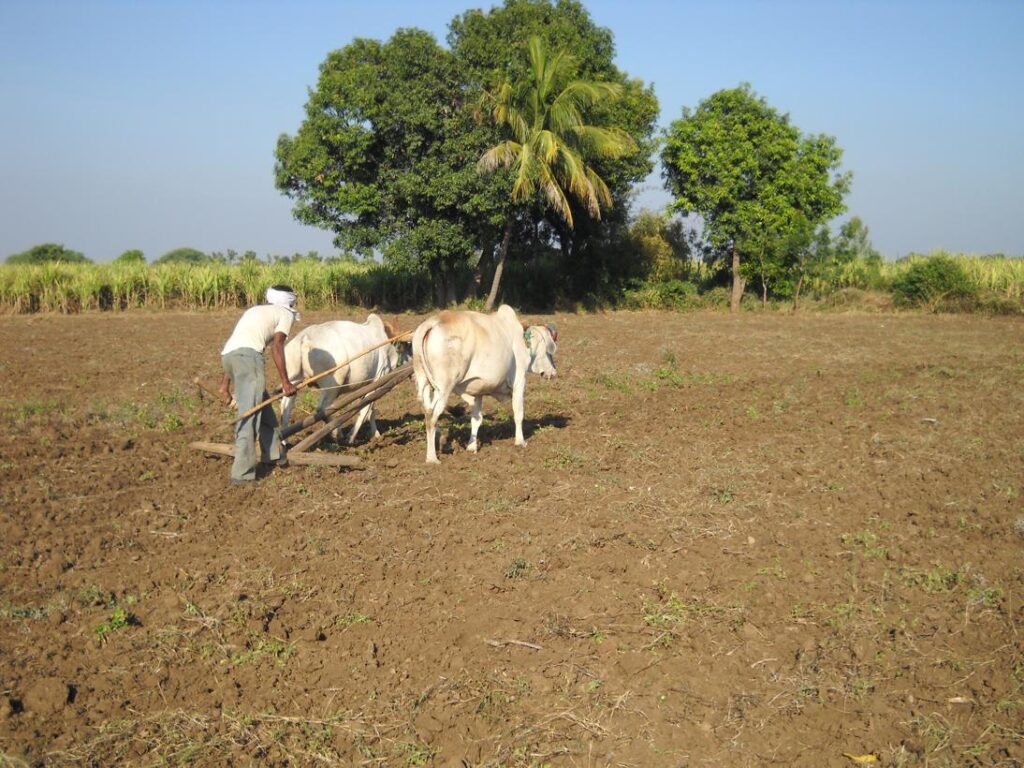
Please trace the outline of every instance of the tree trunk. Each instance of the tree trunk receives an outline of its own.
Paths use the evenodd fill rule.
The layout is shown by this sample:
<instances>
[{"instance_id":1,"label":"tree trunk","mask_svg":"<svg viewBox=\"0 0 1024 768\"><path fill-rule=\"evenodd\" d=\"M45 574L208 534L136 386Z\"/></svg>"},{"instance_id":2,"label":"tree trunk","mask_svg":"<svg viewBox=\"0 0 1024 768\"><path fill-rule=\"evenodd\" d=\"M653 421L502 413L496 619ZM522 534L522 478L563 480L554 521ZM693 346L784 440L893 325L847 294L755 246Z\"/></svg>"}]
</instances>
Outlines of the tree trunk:
<instances>
[{"instance_id":1,"label":"tree trunk","mask_svg":"<svg viewBox=\"0 0 1024 768\"><path fill-rule=\"evenodd\" d=\"M500 282L508 250L508 247L511 235L513 221L511 215L507 221L503 237L499 248L495 266L495 270L489 294L484 309L489 312L492 309L497 298Z\"/></svg>"},{"instance_id":2,"label":"tree trunk","mask_svg":"<svg viewBox=\"0 0 1024 768\"><path fill-rule=\"evenodd\" d=\"M805 275L801 273L797 284L794 292L793 305L793 310L794 312L798 311L800 295Z\"/></svg>"},{"instance_id":3,"label":"tree trunk","mask_svg":"<svg viewBox=\"0 0 1024 768\"><path fill-rule=\"evenodd\" d=\"M446 308L444 301L445 299L445 290L443 282L443 276L439 273L434 275L432 283L435 303L440 310Z\"/></svg>"},{"instance_id":4,"label":"tree trunk","mask_svg":"<svg viewBox=\"0 0 1024 768\"><path fill-rule=\"evenodd\" d=\"M456 280L454 273L451 273L446 276L445 287L445 292L446 308L457 303Z\"/></svg>"},{"instance_id":5,"label":"tree trunk","mask_svg":"<svg viewBox=\"0 0 1024 768\"><path fill-rule=\"evenodd\" d=\"M740 272L740 256L737 248L733 245L732 254L732 290L730 306L730 313L737 313L740 308L740 304L745 287L745 281Z\"/></svg>"},{"instance_id":6,"label":"tree trunk","mask_svg":"<svg viewBox=\"0 0 1024 768\"><path fill-rule=\"evenodd\" d=\"M479 298L485 264L492 260L493 245L488 237L484 242L480 256L473 272L471 288L470 287L472 299Z\"/></svg>"}]
</instances>

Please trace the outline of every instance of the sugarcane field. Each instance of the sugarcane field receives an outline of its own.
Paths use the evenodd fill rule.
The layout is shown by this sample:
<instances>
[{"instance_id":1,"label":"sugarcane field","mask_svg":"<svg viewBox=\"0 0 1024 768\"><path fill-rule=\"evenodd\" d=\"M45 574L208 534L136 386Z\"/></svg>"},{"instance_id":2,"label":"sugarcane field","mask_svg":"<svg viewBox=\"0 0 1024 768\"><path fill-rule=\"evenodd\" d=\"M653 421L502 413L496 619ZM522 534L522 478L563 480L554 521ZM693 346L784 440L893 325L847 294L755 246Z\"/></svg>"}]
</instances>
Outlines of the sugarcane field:
<instances>
[{"instance_id":1,"label":"sugarcane field","mask_svg":"<svg viewBox=\"0 0 1024 768\"><path fill-rule=\"evenodd\" d=\"M1020 765L1022 760L1024 473L1024 327L1015 318L923 314L520 313L526 324L557 328L557 377L526 376L523 446L516 446L512 406L485 397L478 452L470 452L471 411L454 396L439 421L438 464L426 463L424 410L407 357L384 379L338 397L336 411L320 419L315 386L298 392L291 454L318 458L258 468L258 483L229 485L230 450L237 413L218 398L219 352L238 312L134 312L0 316L2 442L0 446L0 740L9 765L793 765ZM379 438L364 427L351 444L330 420L364 404L374 394ZM305 312L299 328L331 320L366 321L365 310ZM410 334L428 315L390 315L396 333ZM268 354L267 389L280 386ZM299 452L293 446L319 431L325 433Z\"/></svg>"}]
</instances>

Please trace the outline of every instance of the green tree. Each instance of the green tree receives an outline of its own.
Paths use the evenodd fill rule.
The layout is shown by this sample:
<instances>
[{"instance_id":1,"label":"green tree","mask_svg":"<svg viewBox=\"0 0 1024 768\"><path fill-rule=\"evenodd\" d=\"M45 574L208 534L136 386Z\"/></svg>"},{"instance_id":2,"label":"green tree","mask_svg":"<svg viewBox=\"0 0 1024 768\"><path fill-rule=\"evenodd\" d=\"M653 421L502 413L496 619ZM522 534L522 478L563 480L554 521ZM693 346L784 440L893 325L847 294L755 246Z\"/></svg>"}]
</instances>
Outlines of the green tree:
<instances>
[{"instance_id":1,"label":"green tree","mask_svg":"<svg viewBox=\"0 0 1024 768\"><path fill-rule=\"evenodd\" d=\"M712 252L729 260L732 277L731 311L737 312L748 278L759 275L765 300L770 284L792 273L802 247L810 243L816 226L843 211L843 198L849 187L850 175L837 172L842 153L831 136L819 135L802 137L786 115L781 115L747 85L716 92L669 126L662 156L667 189L675 196L674 209L683 213L700 215Z\"/></svg>"},{"instance_id":2,"label":"green tree","mask_svg":"<svg viewBox=\"0 0 1024 768\"><path fill-rule=\"evenodd\" d=\"M869 229L860 217L853 216L841 226L835 241L835 254L838 261L845 262L859 260L880 264L882 260L880 253L874 248L869 236Z\"/></svg>"},{"instance_id":3,"label":"green tree","mask_svg":"<svg viewBox=\"0 0 1024 768\"><path fill-rule=\"evenodd\" d=\"M143 251L136 249L131 249L125 251L116 258L113 263L118 264L144 264L146 261Z\"/></svg>"},{"instance_id":4,"label":"green tree","mask_svg":"<svg viewBox=\"0 0 1024 768\"><path fill-rule=\"evenodd\" d=\"M575 226L570 198L574 198L591 217L600 219L602 206L611 207L612 199L608 186L588 162L587 157L618 157L636 149L627 132L615 127L602 127L585 123L588 109L621 97L622 87L615 83L574 80L578 66L574 58L563 50L549 56L540 37L533 36L528 43L530 66L522 79L505 81L484 100L494 125L501 126L509 137L487 150L480 159L478 167L487 172L503 167L511 168L514 177L511 192L512 203L541 205L552 210L570 230ZM514 208L506 224L485 309L491 309L496 298L514 224Z\"/></svg>"},{"instance_id":5,"label":"green tree","mask_svg":"<svg viewBox=\"0 0 1024 768\"><path fill-rule=\"evenodd\" d=\"M153 263L157 265L185 263L188 264L205 264L211 262L211 257L205 253L196 249L188 247L181 247L170 251L164 254Z\"/></svg>"},{"instance_id":6,"label":"green tree","mask_svg":"<svg viewBox=\"0 0 1024 768\"><path fill-rule=\"evenodd\" d=\"M26 251L8 256L5 263L14 265L21 264L26 265L53 262L76 263L91 263L91 261L78 251L71 250L60 244L47 243L34 246Z\"/></svg>"},{"instance_id":7,"label":"green tree","mask_svg":"<svg viewBox=\"0 0 1024 768\"><path fill-rule=\"evenodd\" d=\"M964 268L962 261L944 253L938 253L929 257L912 260L909 267L893 281L893 295L898 306L928 306L934 311L946 306L947 308L968 307L977 299L978 287Z\"/></svg>"},{"instance_id":8,"label":"green tree","mask_svg":"<svg viewBox=\"0 0 1024 768\"><path fill-rule=\"evenodd\" d=\"M333 230L337 247L363 255L381 254L387 263L432 276L439 304L454 301L458 276L466 271L479 242L498 231L505 207L498 188L475 173L475 162L486 142L483 132L473 123L455 58L424 31L405 28L385 43L362 39L329 54L321 69L317 88L310 94L304 121L295 136L281 135L277 147L276 183L280 190L295 200L294 215L300 221Z\"/></svg>"},{"instance_id":9,"label":"green tree","mask_svg":"<svg viewBox=\"0 0 1024 768\"><path fill-rule=\"evenodd\" d=\"M629 276L655 282L686 279L690 276L692 247L679 217L669 217L666 213L641 210L631 221L624 247L630 257L631 272Z\"/></svg>"},{"instance_id":10,"label":"green tree","mask_svg":"<svg viewBox=\"0 0 1024 768\"><path fill-rule=\"evenodd\" d=\"M330 54L321 66L317 87L309 95L304 119L295 135L281 135L276 148L276 186L293 200L293 214L299 221L331 230L341 252L380 256L392 267L430 277L439 303L449 303L466 284L477 291L486 271L494 264L509 217L513 179L510 168L500 168L490 175L479 174L475 166L482 153L503 139L496 126L473 119L482 93L526 70L525 42L530 35L540 35L550 49L571 50L580 62L579 79L615 82L624 88L619 101L593 107L593 124L622 126L642 150L616 158L586 158L606 184L616 207L599 221L583 214L574 199L569 200L576 229L571 231L561 218L542 209L518 206L514 221L513 253L549 254L549 243L559 241L565 254L579 255L579 274L589 276L588 246L625 221L626 200L633 183L650 173L657 102L651 89L614 68L611 32L594 25L578 0L510 0L486 13L471 10L451 22L446 51L426 31L402 29L386 42L360 39Z\"/></svg>"},{"instance_id":11,"label":"green tree","mask_svg":"<svg viewBox=\"0 0 1024 768\"><path fill-rule=\"evenodd\" d=\"M513 207L514 230L507 258L548 262L554 244L561 254L562 291L579 295L599 291L610 282L635 271L623 263L622 240L627 237L629 203L636 183L647 177L653 167L654 133L659 107L652 87L618 69L614 63L615 49L612 31L594 23L585 7L576 0L509 0L485 12L470 10L451 21L448 42L456 58L468 93L495 92L501 83L528 80L531 63L525 47L532 36L540 37L548 51L569 51L576 60L575 78L584 81L612 83L621 87L621 97L591 105L586 114L590 125L614 126L629 135L638 150L613 157L583 153L588 165L605 183L613 202L598 219L588 215L584 204L571 195L567 198L575 226L569 227L565 219L548 206L511 205L511 177L495 177L492 183L501 187L506 203L505 216L499 219L499 236L508 222L508 208ZM502 246L502 238L481 243L482 258L477 271L495 263ZM501 128L491 123L485 147L492 147L505 138Z\"/></svg>"}]
</instances>

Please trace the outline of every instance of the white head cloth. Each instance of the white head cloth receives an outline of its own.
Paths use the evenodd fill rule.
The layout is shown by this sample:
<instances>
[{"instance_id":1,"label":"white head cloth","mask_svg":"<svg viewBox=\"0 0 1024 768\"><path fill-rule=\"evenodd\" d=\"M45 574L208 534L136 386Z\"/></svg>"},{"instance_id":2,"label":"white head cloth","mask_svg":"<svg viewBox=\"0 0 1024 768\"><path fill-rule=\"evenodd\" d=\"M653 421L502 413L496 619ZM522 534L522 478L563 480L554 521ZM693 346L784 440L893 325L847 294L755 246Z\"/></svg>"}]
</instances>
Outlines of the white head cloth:
<instances>
[{"instance_id":1,"label":"white head cloth","mask_svg":"<svg viewBox=\"0 0 1024 768\"><path fill-rule=\"evenodd\" d=\"M282 306L287 308L293 312L298 320L298 313L294 307L297 298L295 293L288 291L284 291L269 287L266 292L266 300L269 304Z\"/></svg>"}]
</instances>

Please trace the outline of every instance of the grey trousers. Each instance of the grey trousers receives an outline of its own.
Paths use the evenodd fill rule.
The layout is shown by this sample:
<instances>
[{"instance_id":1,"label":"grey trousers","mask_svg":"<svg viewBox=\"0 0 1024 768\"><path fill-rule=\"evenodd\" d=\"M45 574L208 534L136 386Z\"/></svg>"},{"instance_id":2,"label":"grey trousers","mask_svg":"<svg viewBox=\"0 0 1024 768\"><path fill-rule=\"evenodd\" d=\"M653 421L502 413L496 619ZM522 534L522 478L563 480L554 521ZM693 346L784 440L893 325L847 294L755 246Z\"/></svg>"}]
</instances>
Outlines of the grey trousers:
<instances>
[{"instance_id":1,"label":"grey trousers","mask_svg":"<svg viewBox=\"0 0 1024 768\"><path fill-rule=\"evenodd\" d=\"M263 462L274 462L281 458L282 453L279 423L272 406L268 405L259 411L236 423L234 460L231 472L232 480L254 481L257 462L256 445L258 439ZM264 360L262 353L252 349L245 348L232 351L222 356L222 367L232 380L239 414L243 413L267 398L265 383Z\"/></svg>"}]
</instances>

